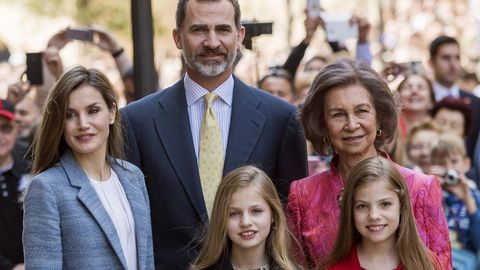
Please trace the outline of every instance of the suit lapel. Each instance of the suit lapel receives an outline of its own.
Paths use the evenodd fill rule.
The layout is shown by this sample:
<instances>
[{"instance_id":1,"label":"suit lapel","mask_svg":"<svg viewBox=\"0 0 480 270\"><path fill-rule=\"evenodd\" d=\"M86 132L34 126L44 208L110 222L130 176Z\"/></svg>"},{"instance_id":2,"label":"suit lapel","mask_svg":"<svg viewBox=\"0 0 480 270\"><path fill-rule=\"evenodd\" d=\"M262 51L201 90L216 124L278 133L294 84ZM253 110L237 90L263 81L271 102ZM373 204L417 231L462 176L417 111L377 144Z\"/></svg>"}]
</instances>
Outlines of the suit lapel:
<instances>
[{"instance_id":1,"label":"suit lapel","mask_svg":"<svg viewBox=\"0 0 480 270\"><path fill-rule=\"evenodd\" d=\"M80 187L80 189L77 195L78 198L83 204L100 226L111 245L115 253L118 257L124 268L127 269L127 265L115 227L108 214L84 172L79 166L70 152L67 152L61 157L60 162L72 186Z\"/></svg>"},{"instance_id":2,"label":"suit lapel","mask_svg":"<svg viewBox=\"0 0 480 270\"><path fill-rule=\"evenodd\" d=\"M203 198L199 175L196 156L193 144L184 88L183 80L180 80L164 97L160 102L160 111L154 117L154 122L159 137L171 163L190 200L197 213L205 223L207 222L206 211ZM162 179L162 181L173 181L173 179Z\"/></svg>"},{"instance_id":3,"label":"suit lapel","mask_svg":"<svg viewBox=\"0 0 480 270\"><path fill-rule=\"evenodd\" d=\"M142 221L149 215L144 206L149 202L146 202L143 194L139 187L135 185L132 181L143 181L143 178L141 179L137 176L121 167L113 160L111 160L113 169L117 175L122 186L128 199L130 206L135 222L135 232L136 238L138 263L139 269L146 269L146 257L148 229Z\"/></svg>"},{"instance_id":4,"label":"suit lapel","mask_svg":"<svg viewBox=\"0 0 480 270\"><path fill-rule=\"evenodd\" d=\"M264 127L265 121L265 115L257 109L260 104L260 99L254 94L250 88L235 78L232 105L232 111L226 157L224 167L224 174L240 166L247 164L248 161Z\"/></svg>"}]
</instances>

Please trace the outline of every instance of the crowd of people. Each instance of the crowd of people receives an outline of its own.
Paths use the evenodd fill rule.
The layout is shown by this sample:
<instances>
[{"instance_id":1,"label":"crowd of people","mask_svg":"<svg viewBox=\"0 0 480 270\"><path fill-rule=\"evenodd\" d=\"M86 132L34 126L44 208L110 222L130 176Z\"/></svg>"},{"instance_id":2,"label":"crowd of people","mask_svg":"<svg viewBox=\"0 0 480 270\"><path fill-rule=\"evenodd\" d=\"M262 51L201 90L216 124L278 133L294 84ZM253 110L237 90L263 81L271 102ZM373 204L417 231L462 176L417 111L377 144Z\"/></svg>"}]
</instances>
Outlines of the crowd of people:
<instances>
[{"instance_id":1,"label":"crowd of people","mask_svg":"<svg viewBox=\"0 0 480 270\"><path fill-rule=\"evenodd\" d=\"M101 26L87 26L96 38L90 43L111 54L123 79L127 104L123 109L109 79L97 69L80 66L64 68L59 52L71 39L64 28L52 36L42 54L49 77L41 86L19 81L9 86L7 97L0 102L0 269L253 269L257 270L298 269L480 269L480 98L473 92L478 79L462 70L460 45L455 38L445 35L434 38L429 45L429 64L433 72L432 77L425 75L421 69L391 63L378 73L372 68L369 38L371 27L366 18L353 16L349 22L358 29L356 52L351 55L341 42L328 42L333 54L303 59L314 33L326 27L321 17L305 17L306 38L293 49L283 65L271 67L258 81L256 86L247 85L234 74L245 34L238 0L178 0L173 41L182 54L183 69L181 78L173 85L135 101L132 64L113 35ZM398 85L391 84L393 76L401 81Z\"/></svg>"}]
</instances>

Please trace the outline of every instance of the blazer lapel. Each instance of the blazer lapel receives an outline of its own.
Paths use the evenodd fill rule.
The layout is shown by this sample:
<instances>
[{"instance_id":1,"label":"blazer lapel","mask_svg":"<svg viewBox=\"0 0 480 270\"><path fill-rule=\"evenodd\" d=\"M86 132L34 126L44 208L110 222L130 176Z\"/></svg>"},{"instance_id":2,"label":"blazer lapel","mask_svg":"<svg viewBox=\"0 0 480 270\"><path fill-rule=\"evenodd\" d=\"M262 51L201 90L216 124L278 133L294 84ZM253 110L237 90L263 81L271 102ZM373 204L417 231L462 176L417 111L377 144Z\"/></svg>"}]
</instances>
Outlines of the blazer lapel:
<instances>
[{"instance_id":1,"label":"blazer lapel","mask_svg":"<svg viewBox=\"0 0 480 270\"><path fill-rule=\"evenodd\" d=\"M224 174L240 166L247 164L248 161L264 127L265 121L265 115L257 109L260 104L260 99L254 94L250 88L235 78L232 105L232 112L229 131L229 135L226 155L224 167Z\"/></svg>"},{"instance_id":2,"label":"blazer lapel","mask_svg":"<svg viewBox=\"0 0 480 270\"><path fill-rule=\"evenodd\" d=\"M190 125L187 108L183 80L180 80L166 95L159 103L160 109L159 113L154 116L154 122L159 137L171 163L190 200L197 213L202 218L203 222L207 222L206 210L200 182L196 156L193 144ZM161 179L164 181L173 181L173 179Z\"/></svg>"},{"instance_id":3,"label":"blazer lapel","mask_svg":"<svg viewBox=\"0 0 480 270\"><path fill-rule=\"evenodd\" d=\"M138 265L139 269L146 269L146 262L147 258L146 254L147 248L148 227L142 221L146 220L149 214L145 207L148 202L146 201L143 193L138 186L133 183L133 181L144 181L144 179L129 172L117 164L115 160L111 159L112 168L116 173L128 199L135 222L135 232L137 248Z\"/></svg>"},{"instance_id":4,"label":"blazer lapel","mask_svg":"<svg viewBox=\"0 0 480 270\"><path fill-rule=\"evenodd\" d=\"M89 181L88 177L86 175L75 160L71 153L67 151L60 159L60 163L64 170L72 186L80 187L80 189L77 195L78 198L84 205L98 223L119 259L125 269L127 269L127 265L115 227L103 205Z\"/></svg>"}]
</instances>

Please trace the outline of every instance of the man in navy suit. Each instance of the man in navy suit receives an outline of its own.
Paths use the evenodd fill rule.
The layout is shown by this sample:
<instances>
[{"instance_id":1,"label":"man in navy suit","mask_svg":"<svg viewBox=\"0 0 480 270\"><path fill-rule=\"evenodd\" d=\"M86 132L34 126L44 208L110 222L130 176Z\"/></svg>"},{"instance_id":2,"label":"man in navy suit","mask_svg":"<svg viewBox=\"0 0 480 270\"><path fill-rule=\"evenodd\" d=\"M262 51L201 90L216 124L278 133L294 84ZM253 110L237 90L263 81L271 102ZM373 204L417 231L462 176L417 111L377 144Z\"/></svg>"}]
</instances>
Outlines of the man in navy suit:
<instances>
[{"instance_id":1,"label":"man in navy suit","mask_svg":"<svg viewBox=\"0 0 480 270\"><path fill-rule=\"evenodd\" d=\"M441 35L431 42L429 50L430 56L430 64L434 73L434 79L433 86L435 95L435 99L437 102L448 96L465 99L469 104L472 110L472 123L469 129L466 140L466 145L468 156L473 159L475 147L480 130L480 99L472 94L461 89L460 88L458 83L461 74L460 51L460 46L456 39L451 37Z\"/></svg>"},{"instance_id":2,"label":"man in navy suit","mask_svg":"<svg viewBox=\"0 0 480 270\"><path fill-rule=\"evenodd\" d=\"M272 179L281 197L286 198L291 181L307 176L305 140L297 118L296 108L264 92L246 85L232 75L232 63L245 35L245 29L240 24L240 8L237 0L179 0L176 14L176 29L172 30L176 47L181 50L186 64L186 73L182 80L167 89L150 95L126 107L123 111L127 140L127 158L142 169L145 175L151 206L155 261L156 269L186 269L195 257L199 242L200 230L209 220L199 171L200 133L204 111L204 96L212 91L218 96L213 103L213 110L220 127L223 150L223 175L242 165L251 164L264 170Z\"/></svg>"}]
</instances>

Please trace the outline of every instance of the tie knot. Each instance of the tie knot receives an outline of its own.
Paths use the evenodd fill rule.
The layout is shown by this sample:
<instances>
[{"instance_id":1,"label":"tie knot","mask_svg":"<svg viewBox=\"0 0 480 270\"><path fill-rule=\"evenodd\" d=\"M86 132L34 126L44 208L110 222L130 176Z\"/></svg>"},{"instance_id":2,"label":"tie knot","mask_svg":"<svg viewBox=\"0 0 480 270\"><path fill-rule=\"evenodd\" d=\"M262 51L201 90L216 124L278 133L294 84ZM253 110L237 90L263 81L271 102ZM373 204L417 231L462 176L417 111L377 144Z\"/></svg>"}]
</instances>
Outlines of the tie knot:
<instances>
[{"instance_id":1,"label":"tie knot","mask_svg":"<svg viewBox=\"0 0 480 270\"><path fill-rule=\"evenodd\" d=\"M218 97L217 94L213 93L214 92L210 92L205 95L204 96L205 101L207 106L207 108L211 108L212 105L214 100Z\"/></svg>"}]
</instances>

